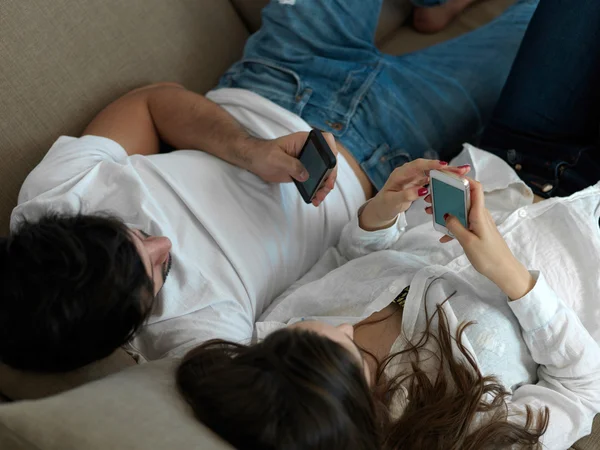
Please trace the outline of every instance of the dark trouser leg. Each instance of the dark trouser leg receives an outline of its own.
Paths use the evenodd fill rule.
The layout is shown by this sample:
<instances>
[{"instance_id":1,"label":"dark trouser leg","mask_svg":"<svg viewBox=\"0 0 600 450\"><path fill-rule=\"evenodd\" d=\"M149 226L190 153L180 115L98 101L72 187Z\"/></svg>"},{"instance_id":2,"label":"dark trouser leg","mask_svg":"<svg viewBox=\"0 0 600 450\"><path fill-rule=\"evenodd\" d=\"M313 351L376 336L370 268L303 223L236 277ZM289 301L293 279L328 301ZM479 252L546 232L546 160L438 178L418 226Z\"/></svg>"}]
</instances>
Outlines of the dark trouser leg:
<instances>
[{"instance_id":1,"label":"dark trouser leg","mask_svg":"<svg viewBox=\"0 0 600 450\"><path fill-rule=\"evenodd\" d=\"M510 74L492 118L482 138L481 147L496 153L515 167L525 181L540 195L567 195L600 180L599 134L600 124L600 0L541 0L537 10L532 19Z\"/></svg>"}]
</instances>

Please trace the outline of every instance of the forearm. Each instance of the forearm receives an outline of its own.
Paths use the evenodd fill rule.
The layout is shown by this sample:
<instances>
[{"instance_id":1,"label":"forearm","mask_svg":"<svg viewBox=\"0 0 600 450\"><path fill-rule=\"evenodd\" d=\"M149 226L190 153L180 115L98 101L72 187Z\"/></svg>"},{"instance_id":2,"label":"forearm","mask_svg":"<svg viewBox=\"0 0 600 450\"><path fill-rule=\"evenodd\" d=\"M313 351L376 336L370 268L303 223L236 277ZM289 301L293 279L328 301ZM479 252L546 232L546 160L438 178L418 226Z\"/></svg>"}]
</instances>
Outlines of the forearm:
<instances>
[{"instance_id":1,"label":"forearm","mask_svg":"<svg viewBox=\"0 0 600 450\"><path fill-rule=\"evenodd\" d=\"M261 141L250 136L233 117L218 105L200 95L185 89L175 87L155 90L149 93L147 101L149 111L158 134L162 140L177 149L193 149L205 151L226 161L241 167L248 168L251 161L248 154L250 149Z\"/></svg>"},{"instance_id":2,"label":"forearm","mask_svg":"<svg viewBox=\"0 0 600 450\"><path fill-rule=\"evenodd\" d=\"M187 90L182 86L175 83L159 83L137 89L114 101L100 112L86 128L83 134L106 137L120 144L129 155L151 155L159 152L160 139L177 149L195 149L205 151L238 166L248 169L250 148L255 148L264 141L252 138L224 109L200 95Z\"/></svg>"}]
</instances>

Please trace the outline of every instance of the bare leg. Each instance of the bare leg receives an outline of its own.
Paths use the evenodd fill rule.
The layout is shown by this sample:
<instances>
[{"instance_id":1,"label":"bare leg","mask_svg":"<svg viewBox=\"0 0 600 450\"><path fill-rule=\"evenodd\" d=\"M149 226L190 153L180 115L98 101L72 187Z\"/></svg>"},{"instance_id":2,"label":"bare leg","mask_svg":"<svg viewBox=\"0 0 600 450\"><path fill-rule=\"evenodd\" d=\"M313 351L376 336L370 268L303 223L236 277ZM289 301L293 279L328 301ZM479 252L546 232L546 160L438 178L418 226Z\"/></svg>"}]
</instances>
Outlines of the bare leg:
<instances>
[{"instance_id":1,"label":"bare leg","mask_svg":"<svg viewBox=\"0 0 600 450\"><path fill-rule=\"evenodd\" d=\"M438 6L424 7L416 6L414 11L413 26L417 31L425 33L435 33L440 31L448 26L464 9L476 0L450 0Z\"/></svg>"}]
</instances>

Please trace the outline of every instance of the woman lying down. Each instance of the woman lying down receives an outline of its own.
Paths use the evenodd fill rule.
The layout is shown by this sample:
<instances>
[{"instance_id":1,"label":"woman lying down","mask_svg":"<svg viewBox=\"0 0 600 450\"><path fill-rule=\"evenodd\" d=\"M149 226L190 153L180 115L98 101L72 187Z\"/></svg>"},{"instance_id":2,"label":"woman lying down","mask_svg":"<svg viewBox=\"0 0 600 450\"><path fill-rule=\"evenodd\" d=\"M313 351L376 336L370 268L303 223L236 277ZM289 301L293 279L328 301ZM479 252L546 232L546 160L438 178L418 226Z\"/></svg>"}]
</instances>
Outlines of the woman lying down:
<instances>
[{"instance_id":1,"label":"woman lying down","mask_svg":"<svg viewBox=\"0 0 600 450\"><path fill-rule=\"evenodd\" d=\"M330 249L315 268L273 303L256 325L257 343L247 346L217 340L190 351L177 372L178 386L200 420L237 448L249 449L449 449L540 448L563 449L590 431L593 418L600 409L600 335L598 308L591 304L600 287L589 267L599 268L600 240L600 183L569 197L532 204L531 193L508 166L499 160L494 179L508 180L503 187L481 174L481 183L471 180L470 230L464 229L456 217L447 217L447 226L457 239L441 246L429 218L421 212L426 204L418 199L430 168L438 165L437 161L416 160L395 170L382 190L359 211L355 219L345 227L337 248ZM461 157L475 162L495 157L467 145Z\"/></svg>"}]
</instances>

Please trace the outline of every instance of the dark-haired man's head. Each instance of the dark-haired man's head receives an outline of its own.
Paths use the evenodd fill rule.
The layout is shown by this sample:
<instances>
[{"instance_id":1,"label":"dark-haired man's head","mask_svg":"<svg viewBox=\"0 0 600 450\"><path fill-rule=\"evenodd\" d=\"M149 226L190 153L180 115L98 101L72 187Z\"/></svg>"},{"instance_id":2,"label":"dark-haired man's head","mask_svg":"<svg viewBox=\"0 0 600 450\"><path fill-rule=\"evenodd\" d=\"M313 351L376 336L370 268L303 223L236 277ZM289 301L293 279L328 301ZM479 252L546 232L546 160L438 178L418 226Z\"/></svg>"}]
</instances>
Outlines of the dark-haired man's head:
<instances>
[{"instance_id":1,"label":"dark-haired man's head","mask_svg":"<svg viewBox=\"0 0 600 450\"><path fill-rule=\"evenodd\" d=\"M170 242L167 238L150 236L140 230L132 230L121 221L112 217L79 215L75 216L48 215L35 223L25 222L7 238L0 238L0 361L16 369L43 372L60 372L72 370L108 356L119 347L129 341L146 320L152 309L156 295L162 287L171 267Z\"/></svg>"}]
</instances>

